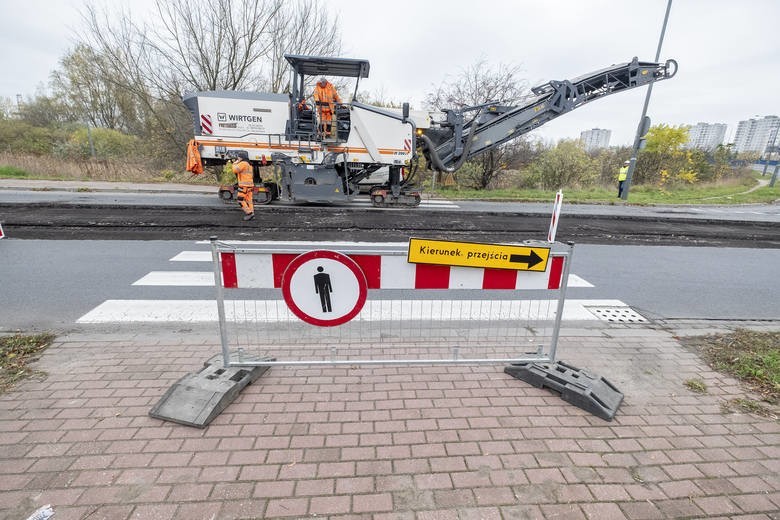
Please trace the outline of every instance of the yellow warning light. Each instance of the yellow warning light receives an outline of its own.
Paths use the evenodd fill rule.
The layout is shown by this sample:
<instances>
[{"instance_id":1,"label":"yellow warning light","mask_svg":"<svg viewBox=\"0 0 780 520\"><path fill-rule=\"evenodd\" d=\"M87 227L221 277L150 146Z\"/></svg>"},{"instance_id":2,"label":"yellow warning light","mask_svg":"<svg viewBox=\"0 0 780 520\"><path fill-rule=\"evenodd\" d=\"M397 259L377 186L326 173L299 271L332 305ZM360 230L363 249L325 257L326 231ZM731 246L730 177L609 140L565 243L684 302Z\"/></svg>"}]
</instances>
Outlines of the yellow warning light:
<instances>
[{"instance_id":1,"label":"yellow warning light","mask_svg":"<svg viewBox=\"0 0 780 520\"><path fill-rule=\"evenodd\" d=\"M418 136L423 134L423 130L419 128L417 130L416 128L416 133Z\"/></svg>"}]
</instances>

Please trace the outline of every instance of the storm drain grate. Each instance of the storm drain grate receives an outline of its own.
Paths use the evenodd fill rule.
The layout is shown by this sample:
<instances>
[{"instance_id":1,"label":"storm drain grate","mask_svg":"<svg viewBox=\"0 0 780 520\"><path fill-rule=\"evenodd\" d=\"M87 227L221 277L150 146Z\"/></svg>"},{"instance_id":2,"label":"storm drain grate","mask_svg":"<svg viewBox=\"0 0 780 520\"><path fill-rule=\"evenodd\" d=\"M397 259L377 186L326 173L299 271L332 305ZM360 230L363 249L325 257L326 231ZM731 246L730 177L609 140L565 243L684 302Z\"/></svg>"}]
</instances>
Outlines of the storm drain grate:
<instances>
[{"instance_id":1,"label":"storm drain grate","mask_svg":"<svg viewBox=\"0 0 780 520\"><path fill-rule=\"evenodd\" d=\"M604 307L588 306L586 308L599 318L604 321L615 323L646 323L648 320L628 306L618 306Z\"/></svg>"}]
</instances>

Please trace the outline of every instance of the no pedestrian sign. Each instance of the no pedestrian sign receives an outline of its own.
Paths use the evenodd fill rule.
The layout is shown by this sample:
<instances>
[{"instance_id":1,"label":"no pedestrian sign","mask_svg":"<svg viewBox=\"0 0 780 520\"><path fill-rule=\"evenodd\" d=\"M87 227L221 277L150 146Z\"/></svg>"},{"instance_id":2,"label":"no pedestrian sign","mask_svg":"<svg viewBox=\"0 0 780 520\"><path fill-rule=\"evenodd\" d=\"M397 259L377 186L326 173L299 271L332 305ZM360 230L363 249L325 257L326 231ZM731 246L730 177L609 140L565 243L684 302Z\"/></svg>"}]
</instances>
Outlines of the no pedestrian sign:
<instances>
[{"instance_id":1,"label":"no pedestrian sign","mask_svg":"<svg viewBox=\"0 0 780 520\"><path fill-rule=\"evenodd\" d=\"M532 271L546 271L550 248L467 242L461 242L410 238L407 261L411 263L501 269Z\"/></svg>"},{"instance_id":2,"label":"no pedestrian sign","mask_svg":"<svg viewBox=\"0 0 780 520\"><path fill-rule=\"evenodd\" d=\"M317 250L301 254L289 264L282 277L282 291L283 297L289 308L297 317L309 324L325 327L341 325L349 321L359 313L365 303L367 295L367 283L363 272L354 260L343 254L333 251Z\"/></svg>"}]
</instances>

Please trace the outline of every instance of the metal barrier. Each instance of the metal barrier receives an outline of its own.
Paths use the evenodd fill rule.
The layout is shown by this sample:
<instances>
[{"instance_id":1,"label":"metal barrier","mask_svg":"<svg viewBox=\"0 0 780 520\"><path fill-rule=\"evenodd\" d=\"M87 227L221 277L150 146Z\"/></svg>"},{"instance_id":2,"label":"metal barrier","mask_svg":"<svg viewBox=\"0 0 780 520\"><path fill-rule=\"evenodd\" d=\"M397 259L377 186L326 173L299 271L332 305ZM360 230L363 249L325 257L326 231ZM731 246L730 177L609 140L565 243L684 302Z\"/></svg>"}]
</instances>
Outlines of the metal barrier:
<instances>
[{"instance_id":1,"label":"metal barrier","mask_svg":"<svg viewBox=\"0 0 780 520\"><path fill-rule=\"evenodd\" d=\"M311 250L311 246L278 250L270 246L230 245L211 237L211 242L224 367L333 364L496 363L554 362L573 249L573 245L528 241L519 245L549 248L543 269L534 271L409 263L407 245L329 244L327 249Z\"/></svg>"}]
</instances>

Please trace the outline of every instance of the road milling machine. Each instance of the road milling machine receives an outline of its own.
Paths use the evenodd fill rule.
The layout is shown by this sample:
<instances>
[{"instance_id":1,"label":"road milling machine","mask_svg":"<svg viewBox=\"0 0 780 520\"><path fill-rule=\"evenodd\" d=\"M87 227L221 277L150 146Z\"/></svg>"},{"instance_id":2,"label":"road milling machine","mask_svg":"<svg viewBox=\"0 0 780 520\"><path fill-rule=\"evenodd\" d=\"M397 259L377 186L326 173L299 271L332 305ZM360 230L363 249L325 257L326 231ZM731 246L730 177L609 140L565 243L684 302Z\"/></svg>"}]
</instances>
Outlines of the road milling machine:
<instances>
[{"instance_id":1,"label":"road milling machine","mask_svg":"<svg viewBox=\"0 0 780 520\"><path fill-rule=\"evenodd\" d=\"M445 109L440 112L411 111L405 102L402 109L392 109L365 104L356 99L360 79L368 77L370 66L368 60L294 55L284 55L292 70L291 92L287 94L228 91L206 91L185 95L183 101L193 115L194 137L188 148L188 169L194 172L206 165L225 165L229 152L245 152L254 168L257 187L256 204L266 204L275 200L323 203L350 201L358 194L358 184L380 168L388 167L388 182L370 188L371 203L376 207L418 206L421 192L415 182L419 150L429 167L442 172L454 172L468 160L510 141L563 114L599 98L673 77L677 70L677 63L671 59L663 63L633 61L614 65L570 80L552 81L531 89L531 95L518 106L503 105L500 100L476 106ZM351 101L337 104L333 116L334 129L327 136L321 132L316 108L308 100L305 90L308 78L323 76L355 79ZM259 179L260 167L273 164L274 177ZM225 199L231 197L225 188L220 189Z\"/></svg>"}]
</instances>

